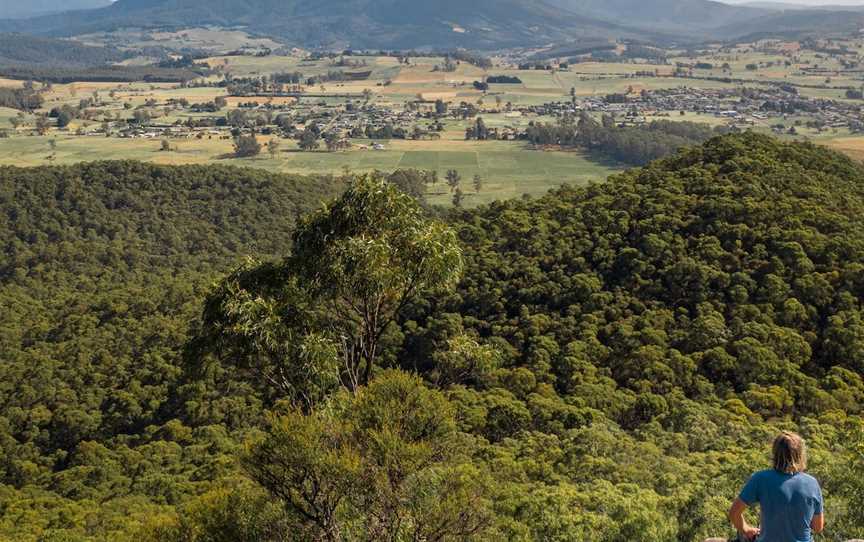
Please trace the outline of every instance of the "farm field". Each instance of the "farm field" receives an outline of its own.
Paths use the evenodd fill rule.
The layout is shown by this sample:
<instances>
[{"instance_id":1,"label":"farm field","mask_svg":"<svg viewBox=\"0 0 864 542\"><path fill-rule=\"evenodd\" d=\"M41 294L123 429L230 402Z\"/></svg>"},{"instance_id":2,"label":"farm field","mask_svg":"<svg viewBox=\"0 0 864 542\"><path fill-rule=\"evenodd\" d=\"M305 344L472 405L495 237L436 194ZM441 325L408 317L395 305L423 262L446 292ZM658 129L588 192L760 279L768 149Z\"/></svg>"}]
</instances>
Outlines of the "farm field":
<instances>
[{"instance_id":1,"label":"farm field","mask_svg":"<svg viewBox=\"0 0 864 542\"><path fill-rule=\"evenodd\" d=\"M832 149L837 150L846 154L852 158L860 161L864 161L864 137L840 137L824 141L822 143Z\"/></svg>"},{"instance_id":2,"label":"farm field","mask_svg":"<svg viewBox=\"0 0 864 542\"><path fill-rule=\"evenodd\" d=\"M319 56L285 49L261 55L240 52L227 54L225 47L276 47L235 30L221 35L212 29L201 28L153 35L136 34L80 37L86 43L121 38L129 47L167 39L213 51L195 61L210 68L189 84L145 82L119 83L81 81L38 86L43 105L32 112L0 107L0 165L36 166L104 159L132 159L164 164L225 163L283 172L327 174L408 168L436 171L442 181L427 193L433 203L450 204L452 195L443 179L448 170L456 170L462 178L463 204L470 206L524 194L537 195L563 183L580 184L601 180L625 167L576 150L538 150L556 147L545 142L535 148L525 140L533 124L554 124L586 113L598 122L607 116L626 127L662 120L683 121L721 128L756 131L819 142L864 159L864 137L856 136L856 104L846 92L861 83L861 74L845 68L842 60L784 44L749 44L700 52L668 50L664 60L621 62L582 57L526 65L508 57L494 58L492 66L436 56L408 58L367 54ZM761 92L764 99L789 99L777 90L780 82L797 86L791 96L832 100L832 105L807 112L764 111L749 96ZM237 158L232 137L254 133L263 150L257 157ZM310 153L297 147L303 132L314 128L318 149ZM482 142L470 136L479 117L495 135ZM54 120L63 108L76 112L63 128ZM327 133L341 139L334 153L323 150ZM23 81L0 78L0 88L22 89ZM512 77L513 81L482 84L488 76ZM279 150L271 154L265 145L276 137ZM480 192L473 190L475 174L483 180ZM860 51L862 45L851 39L846 46ZM272 86L275 81L292 81L288 86ZM732 108L733 118L719 113ZM370 133L385 128L391 132ZM162 150L164 140L171 150Z\"/></svg>"},{"instance_id":3,"label":"farm field","mask_svg":"<svg viewBox=\"0 0 864 542\"><path fill-rule=\"evenodd\" d=\"M428 201L438 204L447 204L453 199L444 180L447 171L454 168L460 175L465 196L464 205L471 206L525 195L539 196L562 184L582 185L602 181L609 175L621 171L624 166L594 159L579 151L565 152L533 150L517 142L384 141L385 151L366 150L302 152L286 141L275 158L266 153L250 158L233 158L231 142L222 140L191 140L171 141L172 151L161 151L159 140L123 139L67 136L55 137L15 137L0 142L0 165L31 166L53 164L70 164L89 160L131 159L164 164L194 164L217 163L304 174L342 174L346 169L353 172L390 171L400 168L411 168L437 171L441 181L429 189ZM477 193L473 187L473 177L478 174L482 177L482 189ZM57 141L54 150L50 146L50 139ZM356 141L361 145L369 141Z\"/></svg>"}]
</instances>

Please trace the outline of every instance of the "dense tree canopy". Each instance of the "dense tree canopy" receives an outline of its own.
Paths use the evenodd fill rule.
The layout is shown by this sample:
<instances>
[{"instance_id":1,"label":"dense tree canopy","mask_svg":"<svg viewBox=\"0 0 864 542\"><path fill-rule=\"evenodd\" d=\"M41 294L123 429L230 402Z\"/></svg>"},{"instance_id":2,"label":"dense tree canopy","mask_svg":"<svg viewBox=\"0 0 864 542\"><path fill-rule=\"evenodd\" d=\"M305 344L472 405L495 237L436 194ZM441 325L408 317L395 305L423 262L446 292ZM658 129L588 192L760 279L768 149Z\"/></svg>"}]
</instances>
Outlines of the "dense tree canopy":
<instances>
[{"instance_id":1,"label":"dense tree canopy","mask_svg":"<svg viewBox=\"0 0 864 542\"><path fill-rule=\"evenodd\" d=\"M166 167L130 162L103 162L66 167L0 168L0 405L0 537L23 541L47 530L84 529L97 539L135 524L134 514L153 513L146 505L166 505L194 492L223 468L215 458L233 446L223 427L189 429L172 421L170 404L182 374L180 354L189 327L211 282L234 268L245 255L278 255L289 245L295 219L344 189L341 181L329 178L300 178L225 167ZM101 501L104 514L94 517Z\"/></svg>"},{"instance_id":2,"label":"dense tree canopy","mask_svg":"<svg viewBox=\"0 0 864 542\"><path fill-rule=\"evenodd\" d=\"M543 198L454 211L446 228L384 184L365 184L297 224L296 218L343 188L335 179L302 179L224 168L168 168L130 163L100 163L70 168L0 169L0 229L3 233L0 408L0 538L91 540L362 540L372 532L393 540L688 541L727 534L725 509L750 472L767 466L768 442L780 428L798 430L810 441L812 473L824 484L831 541L862 534L864 426L864 167L820 147L740 133L724 136L589 187L560 189ZM322 377L339 354L318 314L336 300L360 300L412 270L428 247L455 234L459 247L452 276L411 296L382 331L367 386ZM285 368L293 386L279 388L251 369ZM219 357L200 346L222 340ZM314 400L294 401L294 389L306 391ZM207 292L204 283L225 276Z\"/></svg>"},{"instance_id":3,"label":"dense tree canopy","mask_svg":"<svg viewBox=\"0 0 864 542\"><path fill-rule=\"evenodd\" d=\"M627 164L640 166L657 159L667 157L683 147L702 143L712 137L730 131L727 127L712 127L706 124L685 121L655 120L649 123L633 126L624 124L620 125L610 116L604 115L600 123L585 112L577 121L571 117L563 117L556 123L532 123L526 130L523 137L535 145L558 145L564 147L578 147L603 154L613 159Z\"/></svg>"}]
</instances>

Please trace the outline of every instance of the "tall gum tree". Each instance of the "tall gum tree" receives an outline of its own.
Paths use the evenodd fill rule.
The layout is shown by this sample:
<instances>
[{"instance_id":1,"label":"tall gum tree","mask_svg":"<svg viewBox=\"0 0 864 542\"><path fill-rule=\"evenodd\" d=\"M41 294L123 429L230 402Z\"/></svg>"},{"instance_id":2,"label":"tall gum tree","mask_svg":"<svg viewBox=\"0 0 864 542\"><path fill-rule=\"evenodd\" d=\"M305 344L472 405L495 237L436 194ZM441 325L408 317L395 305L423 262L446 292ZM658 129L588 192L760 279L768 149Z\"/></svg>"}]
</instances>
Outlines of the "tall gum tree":
<instances>
[{"instance_id":1,"label":"tall gum tree","mask_svg":"<svg viewBox=\"0 0 864 542\"><path fill-rule=\"evenodd\" d=\"M367 383L379 351L379 343L384 332L410 299L422 292L453 286L462 274L462 254L454 232L443 224L426 218L417 201L376 176L362 176L357 179L341 198L302 221L294 235L294 248L290 263L298 278L324 313L322 320L331 337L337 340L343 359L345 382L351 389Z\"/></svg>"},{"instance_id":2,"label":"tall gum tree","mask_svg":"<svg viewBox=\"0 0 864 542\"><path fill-rule=\"evenodd\" d=\"M455 285L462 272L462 253L453 230L427 217L416 200L376 175L358 176L341 197L303 219L293 235L293 252L280 263L248 263L219 284L205 304L202 331L188 349L193 368L206 369L208 361L228 362L267 390L271 400L287 398L310 407L340 383L352 391L368 383L379 354L382 335L409 301L417 295Z\"/></svg>"}]
</instances>

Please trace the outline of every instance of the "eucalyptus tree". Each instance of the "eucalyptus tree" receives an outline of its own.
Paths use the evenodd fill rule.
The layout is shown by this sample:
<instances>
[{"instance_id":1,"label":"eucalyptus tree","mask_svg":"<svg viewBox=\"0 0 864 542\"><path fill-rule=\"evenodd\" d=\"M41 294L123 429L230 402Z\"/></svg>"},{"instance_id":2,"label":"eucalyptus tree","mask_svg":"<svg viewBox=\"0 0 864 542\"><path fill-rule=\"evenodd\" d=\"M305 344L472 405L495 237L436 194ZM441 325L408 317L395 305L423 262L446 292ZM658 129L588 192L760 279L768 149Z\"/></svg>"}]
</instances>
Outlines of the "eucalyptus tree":
<instances>
[{"instance_id":1,"label":"eucalyptus tree","mask_svg":"<svg viewBox=\"0 0 864 542\"><path fill-rule=\"evenodd\" d=\"M293 251L281 262L271 263L250 262L221 282L206 302L201 332L186 352L194 368L205 369L209 359L231 364L244 378L256 384L269 403L284 397L308 409L341 384L352 391L368 383L380 353L382 336L410 300L419 294L455 285L462 271L462 254L454 232L441 223L427 218L418 202L381 177L372 175L355 178L342 197L301 220L293 236Z\"/></svg>"},{"instance_id":2,"label":"eucalyptus tree","mask_svg":"<svg viewBox=\"0 0 864 542\"><path fill-rule=\"evenodd\" d=\"M454 286L462 273L462 253L454 232L442 223L428 219L417 201L378 176L363 176L356 179L343 197L303 220L295 232L293 253L289 261L289 266L310 297L316 301L322 327L337 344L342 358L344 383L350 388L367 383L376 359L380 353L380 340L385 331L410 300L422 292Z\"/></svg>"}]
</instances>

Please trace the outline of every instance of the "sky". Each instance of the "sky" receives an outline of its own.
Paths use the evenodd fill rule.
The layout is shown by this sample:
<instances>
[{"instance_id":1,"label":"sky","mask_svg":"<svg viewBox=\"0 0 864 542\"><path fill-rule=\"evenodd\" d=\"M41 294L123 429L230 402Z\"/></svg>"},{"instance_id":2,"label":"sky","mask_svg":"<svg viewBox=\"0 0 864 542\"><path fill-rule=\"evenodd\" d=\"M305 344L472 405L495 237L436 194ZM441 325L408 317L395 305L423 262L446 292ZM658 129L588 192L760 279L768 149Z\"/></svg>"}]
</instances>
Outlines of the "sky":
<instances>
[{"instance_id":1,"label":"sky","mask_svg":"<svg viewBox=\"0 0 864 542\"><path fill-rule=\"evenodd\" d=\"M864 0L777 0L778 2L791 4L808 5L814 6L817 5L848 5L855 6L864 5ZM725 3L732 4L750 3L754 0L720 0Z\"/></svg>"}]
</instances>

